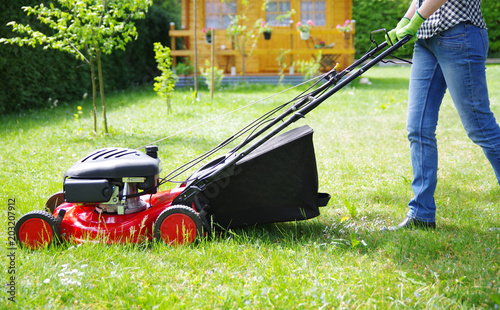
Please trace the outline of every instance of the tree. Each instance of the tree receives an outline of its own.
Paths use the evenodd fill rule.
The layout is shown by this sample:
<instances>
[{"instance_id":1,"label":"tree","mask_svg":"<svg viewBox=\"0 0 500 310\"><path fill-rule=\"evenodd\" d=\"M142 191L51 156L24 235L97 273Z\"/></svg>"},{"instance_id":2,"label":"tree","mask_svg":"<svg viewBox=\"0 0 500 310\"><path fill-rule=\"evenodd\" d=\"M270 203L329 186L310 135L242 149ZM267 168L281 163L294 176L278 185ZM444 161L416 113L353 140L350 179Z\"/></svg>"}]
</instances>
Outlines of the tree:
<instances>
[{"instance_id":1,"label":"tree","mask_svg":"<svg viewBox=\"0 0 500 310\"><path fill-rule=\"evenodd\" d=\"M171 110L170 98L175 86L175 81L176 77L173 73L171 69L172 64L172 60L170 56L170 48L163 46L159 41L154 43L155 58L158 64L158 68L161 72L161 75L154 78L155 82L154 85L154 89L160 97L165 98L167 102L168 111L172 111Z\"/></svg>"},{"instance_id":2,"label":"tree","mask_svg":"<svg viewBox=\"0 0 500 310\"><path fill-rule=\"evenodd\" d=\"M242 9L242 13L237 15L231 16L231 25L227 28L226 35L230 37L233 45L241 53L242 59L242 66L243 82L245 79L245 59L251 55L256 46L259 37L261 33L259 30L261 27L262 18L257 19L254 23L252 27L248 27L249 20L246 14L248 10L249 4L249 0L241 0ZM250 52L247 55L246 52L247 42L252 39L253 40ZM264 12L269 1L265 0L261 8L261 14Z\"/></svg>"},{"instance_id":3,"label":"tree","mask_svg":"<svg viewBox=\"0 0 500 310\"><path fill-rule=\"evenodd\" d=\"M94 133L97 133L97 88L95 82L95 68L97 64L104 127L106 134L108 131L101 61L101 54L110 54L116 47L124 50L127 43L138 36L133 20L143 18L153 0L57 0L57 4L50 3L48 7L42 4L33 7L27 6L22 8L28 16L33 14L42 23L52 29L52 35L34 29L29 25L18 24L15 20L6 24L13 27L13 31L24 36L5 39L0 39L0 43L35 46L40 45L49 48L59 50L73 54L90 65L93 100Z\"/></svg>"}]
</instances>

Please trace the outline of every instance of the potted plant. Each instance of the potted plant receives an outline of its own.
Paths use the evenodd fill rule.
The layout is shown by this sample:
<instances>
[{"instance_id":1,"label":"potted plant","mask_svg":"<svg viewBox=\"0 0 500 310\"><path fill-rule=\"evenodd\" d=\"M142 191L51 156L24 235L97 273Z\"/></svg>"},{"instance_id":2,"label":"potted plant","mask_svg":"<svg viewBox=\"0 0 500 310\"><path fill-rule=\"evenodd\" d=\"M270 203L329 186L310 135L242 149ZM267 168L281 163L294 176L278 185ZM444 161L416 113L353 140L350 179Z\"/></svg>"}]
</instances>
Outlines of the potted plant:
<instances>
[{"instance_id":1,"label":"potted plant","mask_svg":"<svg viewBox=\"0 0 500 310\"><path fill-rule=\"evenodd\" d=\"M346 20L343 25L338 24L336 27L342 34L344 38L345 39L349 39L353 30L353 25L355 22L354 20L350 21L351 20Z\"/></svg>"},{"instance_id":2,"label":"potted plant","mask_svg":"<svg viewBox=\"0 0 500 310\"><path fill-rule=\"evenodd\" d=\"M212 41L212 28L208 27L210 28L205 29L204 27L202 30L202 32L205 34L207 43L209 43L209 45Z\"/></svg>"},{"instance_id":3,"label":"potted plant","mask_svg":"<svg viewBox=\"0 0 500 310\"><path fill-rule=\"evenodd\" d=\"M327 47L326 46L325 41L319 41L318 44L315 45L315 48L319 49Z\"/></svg>"},{"instance_id":4,"label":"potted plant","mask_svg":"<svg viewBox=\"0 0 500 310\"><path fill-rule=\"evenodd\" d=\"M310 30L313 25L313 22L310 20L306 20L308 21L304 24L302 24L299 20L296 25L297 30L300 32L301 39L304 40L308 40L309 38L309 34Z\"/></svg>"},{"instance_id":5,"label":"potted plant","mask_svg":"<svg viewBox=\"0 0 500 310\"><path fill-rule=\"evenodd\" d=\"M267 22L263 20L261 23L261 27L260 29L261 33L263 33L265 41L266 40L270 40L272 32L272 28L270 26Z\"/></svg>"}]
</instances>

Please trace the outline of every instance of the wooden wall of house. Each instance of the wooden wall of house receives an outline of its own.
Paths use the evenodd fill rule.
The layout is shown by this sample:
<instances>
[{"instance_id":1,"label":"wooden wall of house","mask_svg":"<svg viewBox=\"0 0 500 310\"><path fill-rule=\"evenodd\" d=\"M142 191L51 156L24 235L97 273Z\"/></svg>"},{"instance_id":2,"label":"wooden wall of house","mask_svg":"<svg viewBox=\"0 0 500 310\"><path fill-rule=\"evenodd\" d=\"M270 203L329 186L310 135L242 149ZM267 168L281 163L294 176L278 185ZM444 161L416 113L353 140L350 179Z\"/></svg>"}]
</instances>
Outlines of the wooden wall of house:
<instances>
[{"instance_id":1,"label":"wooden wall of house","mask_svg":"<svg viewBox=\"0 0 500 310\"><path fill-rule=\"evenodd\" d=\"M344 67L354 60L354 45L351 39L346 40L336 28L337 24L343 24L346 19L352 19L352 0L326 0L326 26L313 26L311 30L311 38L306 41L300 39L300 35L294 24L300 19L300 0L291 0L291 8L297 12L292 16L293 24L285 27L273 27L273 32L270 40L266 40L256 32L257 40L249 40L246 50L247 54L251 52L251 56L247 57L245 63L245 73L275 73L279 70L277 58L281 51L291 50L294 52L286 57L287 67L294 61L299 59L308 60L317 54L318 50L314 45L323 40L327 45L335 43L334 47L330 49L322 49L324 55L330 55ZM185 48L194 51L194 37L192 33L196 20L197 36L198 66L204 66L206 59L210 60L211 46L207 43L202 30L205 26L205 0L196 0L197 10L195 15L194 0L182 0L182 29L190 30L190 35L185 38ZM237 74L241 74L242 62L241 54L231 46L231 41L226 35L226 31L217 29L215 39L215 62L217 66L230 72L232 66L236 67ZM255 21L260 18L265 18L265 12L261 12L262 0L251 0L246 15L249 21L248 27L252 27ZM242 13L243 7L240 0L238 0L238 14ZM252 51L252 45L255 41L255 47Z\"/></svg>"}]
</instances>

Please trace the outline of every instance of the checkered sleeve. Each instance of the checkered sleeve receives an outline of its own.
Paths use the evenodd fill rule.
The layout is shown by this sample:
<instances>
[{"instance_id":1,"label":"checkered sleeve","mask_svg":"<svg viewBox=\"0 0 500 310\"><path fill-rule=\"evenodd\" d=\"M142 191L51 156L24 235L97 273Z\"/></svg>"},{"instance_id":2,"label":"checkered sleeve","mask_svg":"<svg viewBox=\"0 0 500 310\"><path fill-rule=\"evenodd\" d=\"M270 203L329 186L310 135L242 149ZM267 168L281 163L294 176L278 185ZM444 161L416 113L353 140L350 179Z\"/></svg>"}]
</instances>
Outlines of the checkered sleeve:
<instances>
[{"instance_id":1,"label":"checkered sleeve","mask_svg":"<svg viewBox=\"0 0 500 310\"><path fill-rule=\"evenodd\" d=\"M462 22L469 22L478 27L486 29L486 25L481 10L481 0L449 0L429 17L418 30L417 37L421 39L426 39L431 37L438 33L446 30ZM419 2L418 9L425 0Z\"/></svg>"}]
</instances>

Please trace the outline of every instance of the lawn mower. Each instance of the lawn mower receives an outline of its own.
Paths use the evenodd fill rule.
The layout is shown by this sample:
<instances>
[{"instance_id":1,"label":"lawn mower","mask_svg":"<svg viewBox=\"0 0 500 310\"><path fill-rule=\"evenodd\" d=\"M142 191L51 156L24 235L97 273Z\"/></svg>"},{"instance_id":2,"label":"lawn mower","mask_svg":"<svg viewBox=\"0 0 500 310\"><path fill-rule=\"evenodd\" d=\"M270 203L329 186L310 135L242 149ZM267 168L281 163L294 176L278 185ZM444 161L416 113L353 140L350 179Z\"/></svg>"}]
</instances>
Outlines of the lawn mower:
<instances>
[{"instance_id":1,"label":"lawn mower","mask_svg":"<svg viewBox=\"0 0 500 310\"><path fill-rule=\"evenodd\" d=\"M284 129L302 118L332 95L388 56L408 41L409 36L392 45L385 42L377 44L370 34L371 41L377 46L347 68L341 71L337 67L328 72L312 86L295 98L265 114L203 155L176 169L163 178L159 177L162 169L157 146L147 145L144 152L134 149L113 147L96 150L80 160L67 170L64 176L63 191L53 195L47 200L45 211L32 211L22 216L16 223L15 232L18 244L29 249L43 248L61 241L81 243L91 240L108 243L139 242L155 240L168 244L190 244L198 237L213 229L223 229L267 223L306 220L320 215L319 207L327 205L330 195L318 192L318 177L312 138L313 130L306 125L281 134ZM159 191L159 186L172 180L214 154L244 134L248 136L243 141L224 155L210 161L192 174L175 189ZM277 118L270 116L287 107Z\"/></svg>"}]
</instances>

